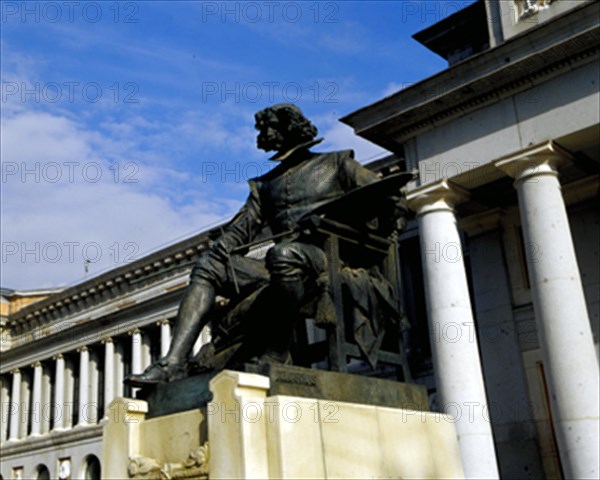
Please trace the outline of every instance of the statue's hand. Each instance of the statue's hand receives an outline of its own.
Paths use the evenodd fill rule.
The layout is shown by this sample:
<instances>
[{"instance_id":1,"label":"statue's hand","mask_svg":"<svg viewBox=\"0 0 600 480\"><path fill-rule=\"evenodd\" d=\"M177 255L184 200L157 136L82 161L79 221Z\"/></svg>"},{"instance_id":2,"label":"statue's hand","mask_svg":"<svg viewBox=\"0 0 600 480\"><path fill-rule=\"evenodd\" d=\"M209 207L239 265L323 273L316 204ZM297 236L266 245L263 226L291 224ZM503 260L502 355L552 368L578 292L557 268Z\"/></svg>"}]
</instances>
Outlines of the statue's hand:
<instances>
[{"instance_id":1,"label":"statue's hand","mask_svg":"<svg viewBox=\"0 0 600 480\"><path fill-rule=\"evenodd\" d=\"M230 257L232 249L228 244L225 238L220 237L210 247L213 254L223 261L227 261Z\"/></svg>"}]
</instances>

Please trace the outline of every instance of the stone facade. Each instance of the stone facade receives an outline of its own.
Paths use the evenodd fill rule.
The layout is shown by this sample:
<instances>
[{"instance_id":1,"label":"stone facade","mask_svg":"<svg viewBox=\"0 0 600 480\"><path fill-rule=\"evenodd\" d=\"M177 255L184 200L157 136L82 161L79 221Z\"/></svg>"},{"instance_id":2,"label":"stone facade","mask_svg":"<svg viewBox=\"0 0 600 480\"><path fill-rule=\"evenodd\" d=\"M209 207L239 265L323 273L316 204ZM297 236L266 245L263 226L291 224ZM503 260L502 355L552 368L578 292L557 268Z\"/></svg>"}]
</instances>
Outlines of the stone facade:
<instances>
[{"instance_id":1,"label":"stone facade","mask_svg":"<svg viewBox=\"0 0 600 480\"><path fill-rule=\"evenodd\" d=\"M446 71L342 118L360 135L402 156L407 166L419 170L419 178L407 195L416 213L438 409L458 415L457 429L466 478L593 478L598 476L598 378L599 288L598 256L600 212L597 204L600 186L598 58L599 50L598 6L596 2L531 1L486 1L491 48L452 64ZM488 409L487 430L480 424L480 408ZM475 433L481 441L468 440Z\"/></svg>"}]
</instances>

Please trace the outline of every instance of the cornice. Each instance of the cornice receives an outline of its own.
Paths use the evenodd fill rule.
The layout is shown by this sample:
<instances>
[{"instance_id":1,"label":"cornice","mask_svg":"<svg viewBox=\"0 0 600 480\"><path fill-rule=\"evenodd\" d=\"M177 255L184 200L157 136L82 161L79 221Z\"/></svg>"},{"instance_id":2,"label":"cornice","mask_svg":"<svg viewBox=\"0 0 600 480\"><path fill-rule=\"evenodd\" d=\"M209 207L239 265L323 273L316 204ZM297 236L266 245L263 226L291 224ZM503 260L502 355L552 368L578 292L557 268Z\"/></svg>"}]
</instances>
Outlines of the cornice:
<instances>
[{"instance_id":1,"label":"cornice","mask_svg":"<svg viewBox=\"0 0 600 480\"><path fill-rule=\"evenodd\" d=\"M200 255L209 245L209 238L215 228L185 240L179 243L158 251L129 264L117 268L82 283L75 285L45 299L34 303L25 307L9 317L9 327L17 333L33 329L51 323L55 320L68 318L78 313L109 302L153 284L157 284L169 277L190 269Z\"/></svg>"},{"instance_id":2,"label":"cornice","mask_svg":"<svg viewBox=\"0 0 600 480\"><path fill-rule=\"evenodd\" d=\"M494 48L487 50L397 93L343 117L341 121L353 127L356 133L391 151L397 151L406 140L458 117L526 90L576 67L593 61L600 54L600 30L598 26L598 2L591 2L517 36Z\"/></svg>"},{"instance_id":3,"label":"cornice","mask_svg":"<svg viewBox=\"0 0 600 480\"><path fill-rule=\"evenodd\" d=\"M31 436L21 440L3 442L0 448L1 456L6 459L10 456L22 454L33 454L37 451L48 448L56 448L65 445L71 445L81 443L87 441L101 440L103 428L102 424L82 427L75 427L68 430L59 431L55 431L39 436Z\"/></svg>"},{"instance_id":4,"label":"cornice","mask_svg":"<svg viewBox=\"0 0 600 480\"><path fill-rule=\"evenodd\" d=\"M150 300L130 308L117 311L102 318L102 321L94 324L70 322L66 327L55 332L50 335L31 341L27 339L20 341L16 339L15 343L11 349L3 352L0 367L0 373L5 373L17 368L27 366L34 362L47 360L59 355L76 352L78 348L95 344L101 345L102 340L108 337L116 338L121 337L126 337L129 331L149 325L154 325L159 321L174 317L177 311L181 292L173 291L161 295L157 295Z\"/></svg>"},{"instance_id":5,"label":"cornice","mask_svg":"<svg viewBox=\"0 0 600 480\"><path fill-rule=\"evenodd\" d=\"M84 345L95 345L102 346L102 339L108 336L115 338L126 336L131 330L149 325L153 326L159 321L165 318L174 317L177 312L179 298L170 300L160 299L164 305L155 308L153 312L141 312L132 316L120 315L111 319L110 324L97 331L87 331L83 328L74 327L57 335L39 340L34 343L29 343L17 346L12 349L2 353L2 363L0 369L0 373L4 374L17 367L25 367L36 361L44 361L62 354L74 353L77 349ZM131 341L127 339L123 341Z\"/></svg>"}]
</instances>

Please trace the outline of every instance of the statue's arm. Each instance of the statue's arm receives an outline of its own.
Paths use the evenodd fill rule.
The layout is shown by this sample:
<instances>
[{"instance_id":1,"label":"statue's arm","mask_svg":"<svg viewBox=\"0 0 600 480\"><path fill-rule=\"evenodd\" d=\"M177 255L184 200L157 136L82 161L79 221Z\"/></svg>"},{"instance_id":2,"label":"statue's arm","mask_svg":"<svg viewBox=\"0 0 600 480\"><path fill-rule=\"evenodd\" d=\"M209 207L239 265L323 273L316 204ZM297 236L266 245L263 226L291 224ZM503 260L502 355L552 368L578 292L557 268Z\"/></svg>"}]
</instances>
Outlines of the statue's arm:
<instances>
[{"instance_id":1,"label":"statue's arm","mask_svg":"<svg viewBox=\"0 0 600 480\"><path fill-rule=\"evenodd\" d=\"M253 240L263 227L261 208L257 185L253 182L250 182L250 193L245 203L237 214L227 225L223 227L222 234L211 247L214 253L227 256L238 247L249 243Z\"/></svg>"}]
</instances>

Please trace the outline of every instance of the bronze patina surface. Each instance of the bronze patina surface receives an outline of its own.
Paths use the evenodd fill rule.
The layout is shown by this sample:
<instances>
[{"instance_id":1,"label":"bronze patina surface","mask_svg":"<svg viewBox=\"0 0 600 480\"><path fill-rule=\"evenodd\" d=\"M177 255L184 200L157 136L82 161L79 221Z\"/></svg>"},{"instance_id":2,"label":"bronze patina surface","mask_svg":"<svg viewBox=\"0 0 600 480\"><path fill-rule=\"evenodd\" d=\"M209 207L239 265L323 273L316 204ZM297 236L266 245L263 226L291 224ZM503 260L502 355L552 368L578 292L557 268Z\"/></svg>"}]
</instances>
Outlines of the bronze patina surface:
<instances>
[{"instance_id":1,"label":"bronze patina surface","mask_svg":"<svg viewBox=\"0 0 600 480\"><path fill-rule=\"evenodd\" d=\"M419 408L427 408L421 388L377 379L345 375L349 358L362 359L375 372L380 361L395 366L400 378L409 382L410 376L402 345L403 317L399 281L396 237L403 228L408 212L401 189L413 176L406 172L382 178L357 162L351 149L322 153L310 151L319 141L316 128L295 105L279 104L260 111L255 116L258 148L277 153L270 159L280 163L269 172L249 181L249 196L239 213L221 229L221 235L203 253L192 270L189 285L180 304L169 352L141 373L128 375L126 383L143 389L141 395L150 401L152 416L201 406L209 400L208 381L218 370L229 369L262 372L271 377L273 394L284 394L397 407L402 404L412 404ZM254 244L265 239L273 241L263 261L245 256ZM192 348L200 332L206 324L211 324L212 340L192 357ZM325 331L326 340L308 342L305 319L313 319L314 326ZM304 368L319 362L334 372L316 371ZM229 300L224 308L219 308L215 301L218 295Z\"/></svg>"}]
</instances>

